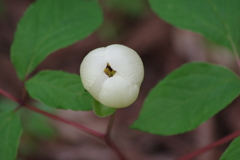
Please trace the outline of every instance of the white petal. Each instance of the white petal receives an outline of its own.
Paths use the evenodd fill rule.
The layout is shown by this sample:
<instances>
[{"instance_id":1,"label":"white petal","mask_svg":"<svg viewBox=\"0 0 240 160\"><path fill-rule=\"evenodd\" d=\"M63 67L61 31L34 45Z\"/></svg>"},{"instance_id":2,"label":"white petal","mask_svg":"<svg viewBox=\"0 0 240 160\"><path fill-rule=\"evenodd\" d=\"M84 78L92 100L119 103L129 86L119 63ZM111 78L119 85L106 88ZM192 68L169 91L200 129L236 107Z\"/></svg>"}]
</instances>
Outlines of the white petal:
<instances>
[{"instance_id":1,"label":"white petal","mask_svg":"<svg viewBox=\"0 0 240 160\"><path fill-rule=\"evenodd\" d=\"M118 73L125 79L140 86L143 79L144 73L143 64L138 54L133 50L132 49L122 45L116 44L106 47L105 53L107 61L114 70Z\"/></svg>"},{"instance_id":2,"label":"white petal","mask_svg":"<svg viewBox=\"0 0 240 160\"><path fill-rule=\"evenodd\" d=\"M138 95L139 91L139 86L136 84L132 83L129 81L120 76L117 71L117 73L112 77L107 79L103 84L99 97L99 101L103 104L108 107L117 108L121 108L126 107L133 103L136 99Z\"/></svg>"},{"instance_id":3,"label":"white petal","mask_svg":"<svg viewBox=\"0 0 240 160\"><path fill-rule=\"evenodd\" d=\"M106 48L104 46L103 48L99 48L94 50L87 54L85 58L84 58L80 67L80 73L82 82L85 89L88 90L90 89L96 80L103 72L106 67L107 61L106 62L105 52Z\"/></svg>"},{"instance_id":4,"label":"white petal","mask_svg":"<svg viewBox=\"0 0 240 160\"><path fill-rule=\"evenodd\" d=\"M99 48L92 51L85 57L80 67L80 73L83 85L96 100L109 107L116 108L121 108L126 107L130 105L135 101L137 97L139 92L139 88L143 79L144 73L143 65L141 60L137 53L133 50L125 46L121 45L111 45L105 48ZM108 62L112 69L117 72L111 77L109 77L103 72Z\"/></svg>"},{"instance_id":5,"label":"white petal","mask_svg":"<svg viewBox=\"0 0 240 160\"><path fill-rule=\"evenodd\" d=\"M94 83L90 88L89 90L88 90L91 95L97 100L100 101L99 99L99 95L102 89L102 87L104 83L108 78L109 80L109 78L103 71L102 74L98 77Z\"/></svg>"}]
</instances>

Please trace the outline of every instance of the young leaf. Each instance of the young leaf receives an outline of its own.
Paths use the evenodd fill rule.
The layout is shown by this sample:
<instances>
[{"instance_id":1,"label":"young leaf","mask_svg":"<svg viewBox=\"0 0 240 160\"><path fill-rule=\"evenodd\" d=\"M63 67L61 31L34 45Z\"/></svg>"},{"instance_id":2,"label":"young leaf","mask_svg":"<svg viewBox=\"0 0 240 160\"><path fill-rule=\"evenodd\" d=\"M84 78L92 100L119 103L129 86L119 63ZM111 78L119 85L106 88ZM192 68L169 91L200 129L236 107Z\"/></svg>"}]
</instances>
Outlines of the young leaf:
<instances>
[{"instance_id":1,"label":"young leaf","mask_svg":"<svg viewBox=\"0 0 240 160\"><path fill-rule=\"evenodd\" d=\"M26 87L31 97L36 99L48 106L61 109L82 110L92 110L92 98L90 94L85 91L84 87L83 87L79 76L77 75L64 72L60 71L42 71L32 78L26 82Z\"/></svg>"},{"instance_id":2,"label":"young leaf","mask_svg":"<svg viewBox=\"0 0 240 160\"><path fill-rule=\"evenodd\" d=\"M221 157L220 160L239 160L240 154L240 137L239 137L235 139L230 145Z\"/></svg>"},{"instance_id":3,"label":"young leaf","mask_svg":"<svg viewBox=\"0 0 240 160\"><path fill-rule=\"evenodd\" d=\"M19 141L22 131L21 124L18 116L13 112L0 112L0 159L3 160L15 160L17 154L18 144L19 146Z\"/></svg>"},{"instance_id":4,"label":"young leaf","mask_svg":"<svg viewBox=\"0 0 240 160\"><path fill-rule=\"evenodd\" d=\"M113 108L107 107L102 104L96 100L94 98L93 103L93 110L96 115L100 117L106 117L112 115L116 110L116 108Z\"/></svg>"},{"instance_id":5,"label":"young leaf","mask_svg":"<svg viewBox=\"0 0 240 160\"><path fill-rule=\"evenodd\" d=\"M148 132L155 134L170 135L181 133L192 130L211 117L229 104L239 95L240 89L240 80L233 72L223 67L205 63L190 63L185 65L184 65L170 74L163 80L158 83L150 92L145 101L139 117L132 126L133 128Z\"/></svg>"},{"instance_id":6,"label":"young leaf","mask_svg":"<svg viewBox=\"0 0 240 160\"><path fill-rule=\"evenodd\" d=\"M38 0L30 6L25 13L25 14L18 24L17 30L14 37L14 41L11 50L11 59L14 66L20 79L22 80L42 61L52 52L72 44L86 37L99 27L102 21L102 13L98 4L96 0L89 1L83 0Z\"/></svg>"},{"instance_id":7,"label":"young leaf","mask_svg":"<svg viewBox=\"0 0 240 160\"><path fill-rule=\"evenodd\" d=\"M153 10L162 18L168 22L179 28L188 29L202 34L207 38L228 48L235 52L239 49L240 37L240 9L239 11L240 5L240 0L202 0L198 1L190 0L149 0L150 4Z\"/></svg>"}]
</instances>

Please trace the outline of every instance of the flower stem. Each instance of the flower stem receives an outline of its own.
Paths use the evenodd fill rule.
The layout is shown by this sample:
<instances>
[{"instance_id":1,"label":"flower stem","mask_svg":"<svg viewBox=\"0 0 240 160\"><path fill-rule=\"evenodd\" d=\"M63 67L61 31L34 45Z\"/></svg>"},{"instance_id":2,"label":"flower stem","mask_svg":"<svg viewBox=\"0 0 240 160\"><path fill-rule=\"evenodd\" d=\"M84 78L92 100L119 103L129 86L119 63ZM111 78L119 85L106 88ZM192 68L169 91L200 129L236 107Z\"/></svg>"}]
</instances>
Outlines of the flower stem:
<instances>
[{"instance_id":1,"label":"flower stem","mask_svg":"<svg viewBox=\"0 0 240 160\"><path fill-rule=\"evenodd\" d=\"M127 160L125 157L116 146L111 139L111 132L113 125L116 112L115 110L115 114L114 112L110 117L106 132L104 140L107 145L118 155L121 160Z\"/></svg>"},{"instance_id":2,"label":"flower stem","mask_svg":"<svg viewBox=\"0 0 240 160\"><path fill-rule=\"evenodd\" d=\"M233 133L213 143L207 146L200 149L178 159L179 160L189 160L199 155L212 149L225 143L239 136L240 136L240 131L237 131Z\"/></svg>"},{"instance_id":3,"label":"flower stem","mask_svg":"<svg viewBox=\"0 0 240 160\"><path fill-rule=\"evenodd\" d=\"M116 110L110 117L109 121L106 132L106 137L110 137L112 128L113 126L115 116Z\"/></svg>"}]
</instances>

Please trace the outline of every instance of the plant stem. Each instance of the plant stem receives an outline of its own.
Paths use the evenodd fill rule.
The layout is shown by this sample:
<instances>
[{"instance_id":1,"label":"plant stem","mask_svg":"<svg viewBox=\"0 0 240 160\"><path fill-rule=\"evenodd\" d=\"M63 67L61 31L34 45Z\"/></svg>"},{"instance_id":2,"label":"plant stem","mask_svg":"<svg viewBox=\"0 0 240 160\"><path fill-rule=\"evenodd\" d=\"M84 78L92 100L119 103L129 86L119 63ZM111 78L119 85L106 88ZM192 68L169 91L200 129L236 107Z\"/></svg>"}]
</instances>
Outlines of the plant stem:
<instances>
[{"instance_id":1,"label":"plant stem","mask_svg":"<svg viewBox=\"0 0 240 160\"><path fill-rule=\"evenodd\" d=\"M113 125L116 112L115 110L115 114L114 112L110 117L109 122L107 127L105 136L104 140L107 145L118 155L121 160L127 160L125 157L116 146L111 139L111 132Z\"/></svg>"},{"instance_id":2,"label":"plant stem","mask_svg":"<svg viewBox=\"0 0 240 160\"><path fill-rule=\"evenodd\" d=\"M45 116L58 121L65 123L74 127L91 135L104 141L118 156L121 160L127 160L125 157L116 146L113 142L110 137L111 130L113 125L114 117L115 114L113 114L110 118L106 133L107 134L103 134L94 130L92 130L86 127L76 123L69 120L67 120L52 114L39 109L31 105L24 103L23 101L16 98L0 88L0 94L18 103L20 107L21 106L24 106L30 110L31 110ZM19 109L19 107L16 108Z\"/></svg>"},{"instance_id":3,"label":"plant stem","mask_svg":"<svg viewBox=\"0 0 240 160\"><path fill-rule=\"evenodd\" d=\"M15 108L14 112L16 112L24 106L22 105L26 103L27 93L25 86L25 79L22 83L22 91L21 104L20 104Z\"/></svg>"},{"instance_id":4,"label":"plant stem","mask_svg":"<svg viewBox=\"0 0 240 160\"><path fill-rule=\"evenodd\" d=\"M75 127L91 135L101 139L104 139L104 135L103 134L96 131L90 129L86 127L76 123L69 120L67 120L57 116L44 111L37 108L28 104L25 104L25 107L33 111L41 114L52 119L62 122Z\"/></svg>"},{"instance_id":5,"label":"plant stem","mask_svg":"<svg viewBox=\"0 0 240 160\"><path fill-rule=\"evenodd\" d=\"M109 121L106 132L106 137L109 137L110 138L112 127L113 127L114 119L116 111L110 116L110 117Z\"/></svg>"},{"instance_id":6,"label":"plant stem","mask_svg":"<svg viewBox=\"0 0 240 160\"><path fill-rule=\"evenodd\" d=\"M179 160L189 160L207 151L209 151L209 150L221 145L239 136L240 136L240 131L237 131L233 133L213 143L207 146L200 149L178 159Z\"/></svg>"},{"instance_id":7,"label":"plant stem","mask_svg":"<svg viewBox=\"0 0 240 160\"><path fill-rule=\"evenodd\" d=\"M25 87L26 77L22 82L22 98L21 96L22 101L26 102L25 101L27 96L27 92Z\"/></svg>"},{"instance_id":8,"label":"plant stem","mask_svg":"<svg viewBox=\"0 0 240 160\"><path fill-rule=\"evenodd\" d=\"M104 140L109 147L116 153L121 160L127 160L125 157L116 146L110 138L105 138L105 140Z\"/></svg>"},{"instance_id":9,"label":"plant stem","mask_svg":"<svg viewBox=\"0 0 240 160\"><path fill-rule=\"evenodd\" d=\"M5 91L1 89L0 90L0 94L1 94L10 99L18 103L20 104L18 105L24 106L29 109L33 111L41 114L52 119L63 122L64 123L68 124L77 128L89 134L101 139L105 139L105 135L96 131L90 129L81 125L76 123L69 120L64 119L57 116L44 111L37 108L28 104L25 104L20 100L14 97Z\"/></svg>"},{"instance_id":10,"label":"plant stem","mask_svg":"<svg viewBox=\"0 0 240 160\"><path fill-rule=\"evenodd\" d=\"M21 103L20 100L19 100L5 91L1 89L0 90L0 94L1 94L6 97L18 103Z\"/></svg>"}]
</instances>

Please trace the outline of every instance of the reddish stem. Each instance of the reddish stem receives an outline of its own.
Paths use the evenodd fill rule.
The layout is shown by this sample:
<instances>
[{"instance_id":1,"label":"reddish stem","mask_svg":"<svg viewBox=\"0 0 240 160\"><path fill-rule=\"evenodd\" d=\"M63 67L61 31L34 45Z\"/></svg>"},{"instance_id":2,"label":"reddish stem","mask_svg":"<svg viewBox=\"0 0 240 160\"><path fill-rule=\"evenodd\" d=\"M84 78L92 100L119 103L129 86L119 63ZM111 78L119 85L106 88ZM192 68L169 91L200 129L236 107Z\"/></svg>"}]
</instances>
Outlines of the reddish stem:
<instances>
[{"instance_id":1,"label":"reddish stem","mask_svg":"<svg viewBox=\"0 0 240 160\"><path fill-rule=\"evenodd\" d=\"M25 107L33 111L41 114L52 119L54 119L70 125L75 127L91 135L101 139L105 141L108 146L115 151L115 152L121 159L122 160L126 160L126 159L119 150L116 146L112 141L109 136L110 135L105 135L96 131L95 131L83 126L76 123L59 117L51 114L47 112L41 110L35 107L28 104L25 104Z\"/></svg>"},{"instance_id":2,"label":"reddish stem","mask_svg":"<svg viewBox=\"0 0 240 160\"><path fill-rule=\"evenodd\" d=\"M178 159L179 160L189 160L207 151L223 144L230 141L231 140L239 136L240 136L240 131L237 131L233 133L213 143L207 146L202 148L187 155L183 157Z\"/></svg>"},{"instance_id":3,"label":"reddish stem","mask_svg":"<svg viewBox=\"0 0 240 160\"><path fill-rule=\"evenodd\" d=\"M118 149L112 141L111 138L111 131L113 126L116 110L110 117L106 131L105 138L104 140L108 146L114 150L117 155L122 159L120 160L127 160L125 157Z\"/></svg>"},{"instance_id":4,"label":"reddish stem","mask_svg":"<svg viewBox=\"0 0 240 160\"><path fill-rule=\"evenodd\" d=\"M106 136L106 138L104 140L109 147L113 150L114 150L117 155L118 155L121 160L127 160L124 156L112 141L110 138Z\"/></svg>"},{"instance_id":5,"label":"reddish stem","mask_svg":"<svg viewBox=\"0 0 240 160\"><path fill-rule=\"evenodd\" d=\"M90 129L74 122L62 118L44 111L37 108L31 105L27 104L26 104L22 101L16 98L5 91L1 89L0 90L0 94L1 94L6 97L18 103L19 105L24 106L29 109L33 111L43 115L50 118L67 124L75 127L91 135L101 139L118 155L121 160L126 160L126 159L123 155L110 138L110 132L112 127L113 121L114 116L113 115L110 119L110 123L107 130L107 134L105 135L96 131Z\"/></svg>"},{"instance_id":6,"label":"reddish stem","mask_svg":"<svg viewBox=\"0 0 240 160\"><path fill-rule=\"evenodd\" d=\"M11 95L5 91L1 89L0 90L0 94L1 94L10 99L20 104L20 105L24 105L27 108L33 111L41 114L52 119L54 119L70 125L75 127L89 134L101 139L105 141L107 145L115 151L121 159L122 160L126 160L126 159L115 145L110 138L110 133L112 125L113 121L113 117L110 118L110 122L109 127L107 130L107 134L105 135L96 131L95 131L83 126L76 123L59 117L46 112L39 109L28 104L24 104L23 102ZM211 144L207 146L189 154L183 157L178 159L179 160L189 160L211 149L221 145L239 136L240 136L240 131L237 131L233 133Z\"/></svg>"},{"instance_id":7,"label":"reddish stem","mask_svg":"<svg viewBox=\"0 0 240 160\"><path fill-rule=\"evenodd\" d=\"M76 123L69 120L67 120L57 116L44 111L37 108L28 104L25 104L25 107L33 111L41 114L52 119L68 124L77 128L89 134L98 138L104 139L104 134L98 132L90 129L86 127Z\"/></svg>"},{"instance_id":8,"label":"reddish stem","mask_svg":"<svg viewBox=\"0 0 240 160\"><path fill-rule=\"evenodd\" d=\"M20 103L20 100L19 100L5 91L1 89L0 90L0 94L1 94L6 97L18 103Z\"/></svg>"},{"instance_id":9,"label":"reddish stem","mask_svg":"<svg viewBox=\"0 0 240 160\"><path fill-rule=\"evenodd\" d=\"M14 97L5 91L1 89L0 90L0 94L1 94L10 99L29 109L33 111L41 114L52 119L54 119L70 125L75 127L85 132L98 138L104 139L105 137L105 135L96 131L90 129L81 125L76 123L69 120L64 119L57 116L44 111L37 108L28 104L25 104L18 99Z\"/></svg>"}]
</instances>

